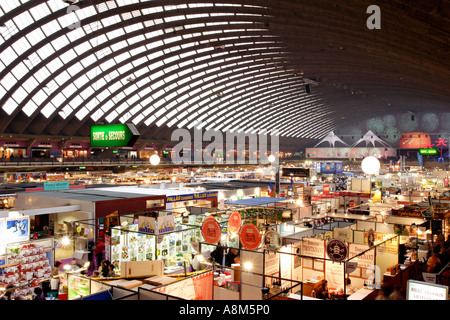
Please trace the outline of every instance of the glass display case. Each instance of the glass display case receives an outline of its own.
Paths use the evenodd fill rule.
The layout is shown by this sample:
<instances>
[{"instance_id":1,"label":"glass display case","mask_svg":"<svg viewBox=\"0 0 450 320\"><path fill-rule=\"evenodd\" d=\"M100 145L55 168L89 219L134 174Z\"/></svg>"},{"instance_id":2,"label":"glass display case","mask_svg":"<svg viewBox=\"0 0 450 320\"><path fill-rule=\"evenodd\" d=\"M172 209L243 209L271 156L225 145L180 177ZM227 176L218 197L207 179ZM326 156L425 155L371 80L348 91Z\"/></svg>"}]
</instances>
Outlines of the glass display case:
<instances>
[{"instance_id":1,"label":"glass display case","mask_svg":"<svg viewBox=\"0 0 450 320\"><path fill-rule=\"evenodd\" d=\"M192 250L191 241L199 241L200 232L198 227L183 225L178 225L175 231L161 234L150 234L139 232L137 223L132 225L111 228L111 233L109 249L109 255L105 257L115 265L116 271L120 273L120 266L121 262L130 261L139 261L164 260L166 267L182 264L185 262L189 262L192 257Z\"/></svg>"}]
</instances>

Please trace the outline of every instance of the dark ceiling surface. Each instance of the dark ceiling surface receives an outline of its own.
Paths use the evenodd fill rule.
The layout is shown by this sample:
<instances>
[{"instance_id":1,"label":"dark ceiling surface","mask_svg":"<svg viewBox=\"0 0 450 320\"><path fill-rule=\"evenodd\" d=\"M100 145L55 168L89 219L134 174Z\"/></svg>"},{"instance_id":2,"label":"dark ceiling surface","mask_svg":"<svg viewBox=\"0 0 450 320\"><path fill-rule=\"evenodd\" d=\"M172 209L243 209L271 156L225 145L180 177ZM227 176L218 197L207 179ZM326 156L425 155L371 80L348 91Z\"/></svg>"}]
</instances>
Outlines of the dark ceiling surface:
<instances>
[{"instance_id":1,"label":"dark ceiling surface","mask_svg":"<svg viewBox=\"0 0 450 320\"><path fill-rule=\"evenodd\" d=\"M175 128L197 128L254 133L277 130L280 134L280 144L295 150L309 146L329 133L357 125L375 117L408 114L412 116L433 112L438 119L450 118L450 2L445 0L405 0L367 1L363 0L233 1L149 1L127 0L74 2L75 13L68 12L69 4L59 0L16 1L0 5L3 12L0 18L0 132L27 138L39 135L53 137L89 137L90 127L96 123L133 122L141 134L141 141L169 141ZM367 25L373 14L366 9L375 4L380 10L380 29L369 29ZM41 29L57 21L61 28ZM439 128L450 131L450 125L442 123ZM77 23L79 28L71 28L71 23ZM65 35L67 41L58 42Z\"/></svg>"}]
</instances>

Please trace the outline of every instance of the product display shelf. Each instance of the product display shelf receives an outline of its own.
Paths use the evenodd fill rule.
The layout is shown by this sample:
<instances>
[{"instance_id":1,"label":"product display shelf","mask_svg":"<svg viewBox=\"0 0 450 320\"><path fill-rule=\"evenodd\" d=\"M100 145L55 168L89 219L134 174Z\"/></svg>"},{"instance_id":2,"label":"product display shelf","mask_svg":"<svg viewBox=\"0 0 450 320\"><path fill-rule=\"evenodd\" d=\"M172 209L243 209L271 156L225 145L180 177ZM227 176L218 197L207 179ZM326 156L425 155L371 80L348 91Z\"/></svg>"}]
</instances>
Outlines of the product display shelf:
<instances>
[{"instance_id":1,"label":"product display shelf","mask_svg":"<svg viewBox=\"0 0 450 320\"><path fill-rule=\"evenodd\" d=\"M5 288L12 284L15 288L13 295L14 297L20 295L27 296L32 294L35 287L40 286L41 281L50 277L52 268L51 263L51 253L53 249L51 245L52 241L42 244L41 245L29 242L16 243L7 245L6 258L6 262L5 266L0 266L3 269L0 275L0 287Z\"/></svg>"}]
</instances>

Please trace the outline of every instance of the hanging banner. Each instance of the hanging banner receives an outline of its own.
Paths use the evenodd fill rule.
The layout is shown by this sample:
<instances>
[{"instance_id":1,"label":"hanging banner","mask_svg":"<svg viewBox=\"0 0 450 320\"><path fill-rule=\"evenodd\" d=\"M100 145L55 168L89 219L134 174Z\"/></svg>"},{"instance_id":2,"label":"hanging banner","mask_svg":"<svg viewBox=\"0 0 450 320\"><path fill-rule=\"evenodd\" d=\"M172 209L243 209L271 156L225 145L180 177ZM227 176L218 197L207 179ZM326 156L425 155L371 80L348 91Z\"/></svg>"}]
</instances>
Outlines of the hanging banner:
<instances>
[{"instance_id":1,"label":"hanging banner","mask_svg":"<svg viewBox=\"0 0 450 320\"><path fill-rule=\"evenodd\" d=\"M328 282L328 288L330 288L339 289L344 288L344 263L338 263L327 260L325 266L325 278Z\"/></svg>"},{"instance_id":2,"label":"hanging banner","mask_svg":"<svg viewBox=\"0 0 450 320\"><path fill-rule=\"evenodd\" d=\"M153 289L154 291L173 296L187 300L213 300L213 289L214 271L209 271L193 277L181 280L171 284Z\"/></svg>"},{"instance_id":3,"label":"hanging banner","mask_svg":"<svg viewBox=\"0 0 450 320\"><path fill-rule=\"evenodd\" d=\"M156 232L156 219L152 217L140 216L138 218L138 231L141 232L148 234L155 234Z\"/></svg>"},{"instance_id":4,"label":"hanging banner","mask_svg":"<svg viewBox=\"0 0 450 320\"><path fill-rule=\"evenodd\" d=\"M239 234L239 238L240 242L244 249L251 250L255 250L260 246L261 242L261 235L259 230L254 224L250 223L247 223L242 226Z\"/></svg>"},{"instance_id":5,"label":"hanging banner","mask_svg":"<svg viewBox=\"0 0 450 320\"><path fill-rule=\"evenodd\" d=\"M353 230L349 229L339 228L334 228L333 231L333 238L342 240L346 242L351 243L353 242Z\"/></svg>"},{"instance_id":6,"label":"hanging banner","mask_svg":"<svg viewBox=\"0 0 450 320\"><path fill-rule=\"evenodd\" d=\"M5 235L4 239L9 243L25 241L29 240L30 229L29 218L27 215L26 217L12 218L6 218L6 226Z\"/></svg>"},{"instance_id":7,"label":"hanging banner","mask_svg":"<svg viewBox=\"0 0 450 320\"><path fill-rule=\"evenodd\" d=\"M302 255L310 257L323 258L325 258L325 252L324 241L320 239L308 238L303 238L302 241Z\"/></svg>"},{"instance_id":8,"label":"hanging banner","mask_svg":"<svg viewBox=\"0 0 450 320\"><path fill-rule=\"evenodd\" d=\"M111 261L112 260L110 255L111 241L111 237L107 235L104 236L105 250L104 252L105 256L105 260Z\"/></svg>"},{"instance_id":9,"label":"hanging banner","mask_svg":"<svg viewBox=\"0 0 450 320\"><path fill-rule=\"evenodd\" d=\"M278 276L280 263L280 256L278 253L272 252L265 252L264 265L264 274L267 275L271 276L275 275ZM266 278L269 279L273 279L271 278Z\"/></svg>"},{"instance_id":10,"label":"hanging banner","mask_svg":"<svg viewBox=\"0 0 450 320\"><path fill-rule=\"evenodd\" d=\"M448 286L441 285L428 283L414 280L407 280L407 293L406 300L448 300Z\"/></svg>"},{"instance_id":11,"label":"hanging banner","mask_svg":"<svg viewBox=\"0 0 450 320\"><path fill-rule=\"evenodd\" d=\"M357 257L358 260L350 260L354 262L356 262L357 261L358 267L363 268L367 268L372 267L375 263L375 258L374 249L367 251L369 247L370 246L351 243L349 246L349 257L350 259L357 255L363 253L361 252L365 252L365 253Z\"/></svg>"},{"instance_id":12,"label":"hanging banner","mask_svg":"<svg viewBox=\"0 0 450 320\"><path fill-rule=\"evenodd\" d=\"M158 232L159 234L164 233L173 232L175 229L175 224L174 217L171 213L170 215L162 216L158 217L157 220L157 224Z\"/></svg>"},{"instance_id":13,"label":"hanging banner","mask_svg":"<svg viewBox=\"0 0 450 320\"><path fill-rule=\"evenodd\" d=\"M228 221L228 230L232 233L237 233L239 230L240 229L242 220L241 215L240 213L236 211L231 214Z\"/></svg>"},{"instance_id":14,"label":"hanging banner","mask_svg":"<svg viewBox=\"0 0 450 320\"><path fill-rule=\"evenodd\" d=\"M219 224L214 217L210 216L210 218L206 218L203 222L202 224L201 231L204 241L210 244L215 244L219 242L221 238L221 228Z\"/></svg>"},{"instance_id":15,"label":"hanging banner","mask_svg":"<svg viewBox=\"0 0 450 320\"><path fill-rule=\"evenodd\" d=\"M392 238L392 239L385 242L381 245L386 247L386 252L389 253L398 254L398 238L397 236L393 237L395 235L393 234L388 234L375 232L371 229L370 228L369 232L365 232L365 243L372 247L376 241L376 243L384 242L386 238L387 239ZM372 246L370 243L373 242Z\"/></svg>"},{"instance_id":16,"label":"hanging banner","mask_svg":"<svg viewBox=\"0 0 450 320\"><path fill-rule=\"evenodd\" d=\"M274 251L278 250L281 246L281 242L282 242L281 238L278 232L274 231L267 231L264 236L264 240L263 243L265 248L269 250Z\"/></svg>"}]
</instances>

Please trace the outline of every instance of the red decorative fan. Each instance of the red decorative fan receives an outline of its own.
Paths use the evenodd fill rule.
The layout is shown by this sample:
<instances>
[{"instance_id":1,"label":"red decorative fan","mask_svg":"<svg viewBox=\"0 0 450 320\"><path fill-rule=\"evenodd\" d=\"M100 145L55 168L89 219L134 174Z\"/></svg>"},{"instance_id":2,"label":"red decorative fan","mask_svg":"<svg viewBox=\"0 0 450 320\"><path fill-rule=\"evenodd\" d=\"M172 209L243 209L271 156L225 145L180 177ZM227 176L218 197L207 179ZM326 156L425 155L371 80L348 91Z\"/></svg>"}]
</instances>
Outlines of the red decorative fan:
<instances>
[{"instance_id":1,"label":"red decorative fan","mask_svg":"<svg viewBox=\"0 0 450 320\"><path fill-rule=\"evenodd\" d=\"M438 143L436 145L438 148L440 145L441 149L440 153L441 153L440 157L442 158L443 148L445 146L447 146L447 140L446 142L445 138L438 138L440 139L434 142Z\"/></svg>"}]
</instances>

